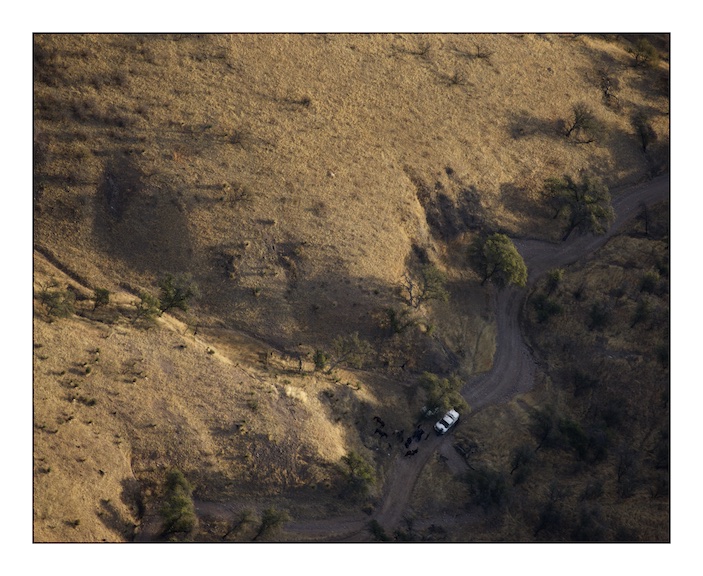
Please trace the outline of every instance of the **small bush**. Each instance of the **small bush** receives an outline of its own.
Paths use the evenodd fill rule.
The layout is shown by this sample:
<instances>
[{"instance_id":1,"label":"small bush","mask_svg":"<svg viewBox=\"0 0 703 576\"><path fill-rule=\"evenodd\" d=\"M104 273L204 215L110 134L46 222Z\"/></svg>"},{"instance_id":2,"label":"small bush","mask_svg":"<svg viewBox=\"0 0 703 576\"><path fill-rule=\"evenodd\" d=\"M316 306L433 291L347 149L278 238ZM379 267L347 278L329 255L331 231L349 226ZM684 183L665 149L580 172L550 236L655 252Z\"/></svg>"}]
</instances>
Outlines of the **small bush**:
<instances>
[{"instance_id":1,"label":"small bush","mask_svg":"<svg viewBox=\"0 0 703 576\"><path fill-rule=\"evenodd\" d=\"M659 275L654 271L646 273L640 280L639 288L640 292L643 292L651 294L655 291L657 284L659 280Z\"/></svg>"},{"instance_id":2,"label":"small bush","mask_svg":"<svg viewBox=\"0 0 703 576\"><path fill-rule=\"evenodd\" d=\"M178 308L185 312L189 310L189 299L199 296L199 290L197 285L189 274L174 276L171 274L167 274L158 281L160 292L160 308L163 313L174 308Z\"/></svg>"},{"instance_id":3,"label":"small bush","mask_svg":"<svg viewBox=\"0 0 703 576\"><path fill-rule=\"evenodd\" d=\"M426 405L429 411L439 410L440 411L445 411L453 408L460 412L469 410L469 406L461 395L461 389L463 385L463 381L457 376L452 376L448 378L443 378L428 372L424 372L419 380L419 385L426 391Z\"/></svg>"},{"instance_id":4,"label":"small bush","mask_svg":"<svg viewBox=\"0 0 703 576\"><path fill-rule=\"evenodd\" d=\"M657 135L650 123L649 119L645 111L640 110L633 116L632 123L640 142L643 152L647 152L649 145L657 139Z\"/></svg>"},{"instance_id":5,"label":"small bush","mask_svg":"<svg viewBox=\"0 0 703 576\"><path fill-rule=\"evenodd\" d=\"M268 538L270 537L281 528L284 523L290 520L290 516L284 511L279 511L273 508L268 508L262 513L261 523L257 532L253 539L255 541L264 537Z\"/></svg>"},{"instance_id":6,"label":"small bush","mask_svg":"<svg viewBox=\"0 0 703 576\"><path fill-rule=\"evenodd\" d=\"M611 311L608 305L603 302L597 302L592 305L589 314L589 329L594 330L603 329L609 324L611 316Z\"/></svg>"},{"instance_id":7,"label":"small bush","mask_svg":"<svg viewBox=\"0 0 703 576\"><path fill-rule=\"evenodd\" d=\"M131 303L136 309L136 315L132 322L135 323L139 320L144 320L148 322L152 322L162 313L160 300L144 290L140 295L140 301Z\"/></svg>"},{"instance_id":8,"label":"small bush","mask_svg":"<svg viewBox=\"0 0 703 576\"><path fill-rule=\"evenodd\" d=\"M314 351L313 360L315 366L315 370L321 371L325 369L329 360L329 355L323 351L318 349Z\"/></svg>"},{"instance_id":9,"label":"small bush","mask_svg":"<svg viewBox=\"0 0 703 576\"><path fill-rule=\"evenodd\" d=\"M352 496L364 496L369 492L370 488L375 482L375 476L374 471L370 464L354 451L350 451L346 455L342 457L342 461L346 468L347 487Z\"/></svg>"},{"instance_id":10,"label":"small bush","mask_svg":"<svg viewBox=\"0 0 703 576\"><path fill-rule=\"evenodd\" d=\"M582 102L578 102L572 108L572 115L566 126L564 135L568 138L573 136L578 138L578 143L592 143L602 128L590 106Z\"/></svg>"},{"instance_id":11,"label":"small bush","mask_svg":"<svg viewBox=\"0 0 703 576\"><path fill-rule=\"evenodd\" d=\"M449 293L446 289L446 278L442 272L435 266L431 264L425 264L420 271L419 278L416 278L407 273L403 276L403 282L400 289L406 304L414 308L418 308L424 303L432 300L447 301L449 297Z\"/></svg>"},{"instance_id":12,"label":"small bush","mask_svg":"<svg viewBox=\"0 0 703 576\"><path fill-rule=\"evenodd\" d=\"M533 300L533 305L537 313L537 319L539 323L543 323L553 316L563 313L563 309L561 305L553 300L549 299L546 294L538 294Z\"/></svg>"},{"instance_id":13,"label":"small bush","mask_svg":"<svg viewBox=\"0 0 703 576\"><path fill-rule=\"evenodd\" d=\"M94 305L93 311L94 310L101 306L106 306L109 304L110 296L110 291L104 288L95 288L93 297Z\"/></svg>"},{"instance_id":14,"label":"small bush","mask_svg":"<svg viewBox=\"0 0 703 576\"><path fill-rule=\"evenodd\" d=\"M384 542L388 542L392 539L387 535L385 531L378 521L374 519L369 522L369 529L374 538L375 541Z\"/></svg>"},{"instance_id":15,"label":"small bush","mask_svg":"<svg viewBox=\"0 0 703 576\"><path fill-rule=\"evenodd\" d=\"M509 487L504 473L484 467L470 470L466 478L469 487L469 491L473 503L480 506L486 511L493 509L499 509L506 505L509 495Z\"/></svg>"},{"instance_id":16,"label":"small bush","mask_svg":"<svg viewBox=\"0 0 703 576\"><path fill-rule=\"evenodd\" d=\"M550 295L558 288L564 276L564 269L554 269L549 272L547 276L547 285L546 283L547 294Z\"/></svg>"},{"instance_id":17,"label":"small bush","mask_svg":"<svg viewBox=\"0 0 703 576\"><path fill-rule=\"evenodd\" d=\"M48 316L59 318L64 318L69 316L75 312L75 301L76 297L74 292L70 290L59 290L57 281L53 280L42 286L39 296L39 300L42 304Z\"/></svg>"}]
</instances>

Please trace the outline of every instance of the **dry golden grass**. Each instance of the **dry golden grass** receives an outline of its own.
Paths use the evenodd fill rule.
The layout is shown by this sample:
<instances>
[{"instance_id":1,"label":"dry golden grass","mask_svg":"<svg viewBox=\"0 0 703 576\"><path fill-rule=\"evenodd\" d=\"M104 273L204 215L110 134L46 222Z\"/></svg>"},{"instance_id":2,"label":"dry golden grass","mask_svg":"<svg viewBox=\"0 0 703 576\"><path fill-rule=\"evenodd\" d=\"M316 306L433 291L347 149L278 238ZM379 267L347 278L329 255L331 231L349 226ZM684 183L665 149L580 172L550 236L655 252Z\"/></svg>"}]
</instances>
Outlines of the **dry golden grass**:
<instances>
[{"instance_id":1,"label":"dry golden grass","mask_svg":"<svg viewBox=\"0 0 703 576\"><path fill-rule=\"evenodd\" d=\"M340 456L353 448L384 469L367 426L372 413L410 423L420 400L399 371L336 372L337 379L312 373L311 352L328 348L336 336L356 331L378 344L378 314L399 302L395 290L419 251L448 274L451 301L421 310L439 340L458 356L465 374L489 368L496 338L490 307L465 259L468 241L479 225L518 235L556 236L538 195L544 178L589 168L615 187L636 181L661 165L668 152L667 61L656 70L633 69L629 39L562 35L38 35L35 39L35 246L71 277L35 253L35 287L53 276L63 282L110 289L117 317L95 322L90 314L47 323L39 306L34 321L35 359L35 540L130 540L140 515L138 494L147 510L167 467L178 466L191 478L201 499L276 495L305 486L334 486ZM190 314L161 319L154 330L135 329L125 317L140 288L156 292L155 279L163 272L191 272L203 292ZM577 101L587 101L607 130L596 144L575 144L557 133ZM646 108L658 137L647 160L640 150L629 118L639 108ZM617 80L618 108L605 105L600 86L601 70ZM297 373L296 353L304 354L304 374ZM463 221L460 207L468 197L471 212Z\"/></svg>"}]
</instances>

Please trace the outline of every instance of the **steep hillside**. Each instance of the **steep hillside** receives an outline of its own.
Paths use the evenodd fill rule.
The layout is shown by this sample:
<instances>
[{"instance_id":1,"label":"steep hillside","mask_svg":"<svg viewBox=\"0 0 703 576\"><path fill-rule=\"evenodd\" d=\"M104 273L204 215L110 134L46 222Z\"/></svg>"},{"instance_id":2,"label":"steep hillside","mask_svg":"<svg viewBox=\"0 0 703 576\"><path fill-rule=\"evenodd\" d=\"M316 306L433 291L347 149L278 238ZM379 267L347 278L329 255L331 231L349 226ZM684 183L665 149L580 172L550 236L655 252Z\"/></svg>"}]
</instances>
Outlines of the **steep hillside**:
<instances>
[{"instance_id":1,"label":"steep hillside","mask_svg":"<svg viewBox=\"0 0 703 576\"><path fill-rule=\"evenodd\" d=\"M615 190L668 170L668 37L649 36L662 59L653 66L637 66L637 37L570 35L36 35L34 54L34 315L35 539L43 541L130 540L141 535L149 517L157 518L166 470L183 470L200 501L223 501L257 516L270 504L306 519L360 509L349 493L342 456L354 451L373 465L372 508L391 461L372 417L386 421L391 431L412 428L425 397L415 384L422 371L467 376L491 368L496 333L491 298L467 260L471 240L485 231L558 241L561 234L541 193L545 178L589 170ZM187 310L172 310L152 323L136 319L140 294L159 295L158 283L166 274L189 275L200 289ZM443 276L447 297L409 307L407 287L430 268ZM589 130L566 136L579 103L584 103L595 120ZM50 292L75 299L74 310L64 318L48 305ZM355 363L339 349L355 334L367 346ZM215 528L202 524L200 539L218 539ZM110 291L109 304L96 306L97 289Z\"/></svg>"}]
</instances>

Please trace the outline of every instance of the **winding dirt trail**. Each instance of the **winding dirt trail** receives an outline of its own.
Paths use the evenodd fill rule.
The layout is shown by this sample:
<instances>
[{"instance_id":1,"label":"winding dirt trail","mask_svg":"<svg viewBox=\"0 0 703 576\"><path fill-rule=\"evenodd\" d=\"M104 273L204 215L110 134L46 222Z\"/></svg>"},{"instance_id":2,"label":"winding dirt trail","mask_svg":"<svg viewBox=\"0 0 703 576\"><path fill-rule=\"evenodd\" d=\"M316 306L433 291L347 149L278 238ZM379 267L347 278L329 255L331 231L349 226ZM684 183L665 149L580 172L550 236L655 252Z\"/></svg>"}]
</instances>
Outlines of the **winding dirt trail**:
<instances>
[{"instance_id":1,"label":"winding dirt trail","mask_svg":"<svg viewBox=\"0 0 703 576\"><path fill-rule=\"evenodd\" d=\"M519 321L521 310L530 289L541 276L552 269L573 263L594 253L640 212L642 205L651 205L670 198L670 183L668 174L647 182L614 193L613 205L616 217L609 231L601 236L572 236L560 244L528 239L514 241L529 270L527 289L507 288L495 291L493 295L496 313L497 333L496 352L491 370L472 379L462 388L462 394L475 412L488 406L506 402L516 395L530 391L534 385L535 364L522 335ZM400 525L420 472L437 450L450 460L454 452L451 448L451 437L439 437L432 435L422 442L418 454L410 459L398 454L390 467L379 507L373 517L389 534ZM285 530L290 536L331 541L368 541L369 534L366 528L370 517L357 518L334 518L314 522L289 524Z\"/></svg>"},{"instance_id":2,"label":"winding dirt trail","mask_svg":"<svg viewBox=\"0 0 703 576\"><path fill-rule=\"evenodd\" d=\"M573 263L592 254L619 232L623 225L638 214L643 204L650 205L670 198L670 183L668 174L642 184L614 193L613 205L616 217L611 229L603 236L573 236L559 244L529 239L513 240L529 270L528 289L508 288L494 291L493 296L496 314L497 334L496 350L491 370L472 379L462 388L462 394L472 408L474 413L488 406L506 402L516 395L530 391L534 384L535 364L522 335L519 320L522 307L532 286L546 271ZM447 438L431 435L415 446L420 449L414 457L404 457L402 452L397 454L388 469L382 497L375 513L370 517L362 513L326 519L292 522L286 525L285 533L290 540L339 542L346 541L368 541L370 536L367 528L369 520L375 519L390 535L401 523L413 490L424 466L439 452L452 470L460 470L464 464L452 448L451 433ZM195 501L198 513L230 519L234 511L232 507L221 503ZM37 249L53 265L58 266L76 282L88 287L84 279L72 274L41 250Z\"/></svg>"},{"instance_id":3,"label":"winding dirt trail","mask_svg":"<svg viewBox=\"0 0 703 576\"><path fill-rule=\"evenodd\" d=\"M558 244L538 240L520 239L514 241L529 270L527 289L509 288L494 291L493 296L496 313L497 333L496 352L491 370L472 379L462 388L462 394L475 412L488 406L506 402L516 395L530 391L534 385L535 364L522 335L519 321L521 310L530 289L541 276L551 269L568 265L594 253L622 228L622 226L638 214L643 204L649 205L668 199L670 192L669 174L614 193L613 205L616 217L609 231L601 236L573 236ZM337 542L348 541L368 541L370 535L367 528L369 520L375 519L390 535L401 523L413 490L423 468L437 452L444 456L449 466L453 468L464 464L456 462L457 456L451 448L451 437L438 437L431 433L429 438L422 440L417 454L409 459L398 453L390 465L379 506L373 516L358 515L289 523L284 531L292 540ZM196 502L199 511L216 512L219 505L203 502Z\"/></svg>"}]
</instances>

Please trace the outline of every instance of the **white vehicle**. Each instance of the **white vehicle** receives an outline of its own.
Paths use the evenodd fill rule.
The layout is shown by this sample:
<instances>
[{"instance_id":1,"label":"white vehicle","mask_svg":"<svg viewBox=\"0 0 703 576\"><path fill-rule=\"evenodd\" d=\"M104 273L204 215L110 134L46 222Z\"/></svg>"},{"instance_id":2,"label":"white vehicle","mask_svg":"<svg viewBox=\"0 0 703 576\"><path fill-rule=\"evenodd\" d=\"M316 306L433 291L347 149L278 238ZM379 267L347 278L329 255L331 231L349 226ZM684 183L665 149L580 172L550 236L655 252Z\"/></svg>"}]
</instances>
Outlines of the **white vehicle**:
<instances>
[{"instance_id":1,"label":"white vehicle","mask_svg":"<svg viewBox=\"0 0 703 576\"><path fill-rule=\"evenodd\" d=\"M459 418L459 413L452 409L451 408L434 426L435 431L440 435L445 434L451 427L455 425Z\"/></svg>"}]
</instances>

